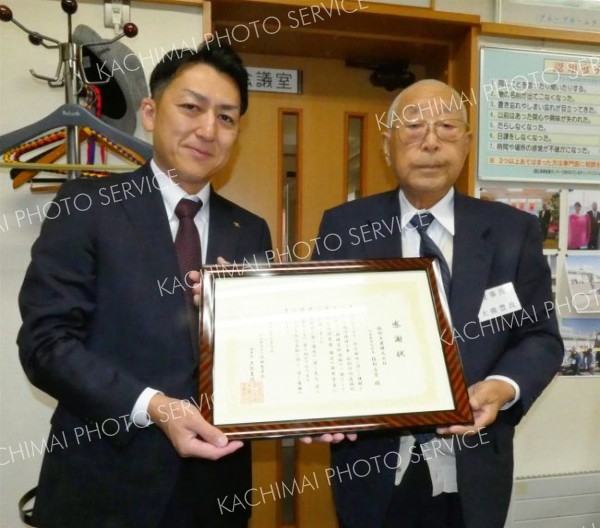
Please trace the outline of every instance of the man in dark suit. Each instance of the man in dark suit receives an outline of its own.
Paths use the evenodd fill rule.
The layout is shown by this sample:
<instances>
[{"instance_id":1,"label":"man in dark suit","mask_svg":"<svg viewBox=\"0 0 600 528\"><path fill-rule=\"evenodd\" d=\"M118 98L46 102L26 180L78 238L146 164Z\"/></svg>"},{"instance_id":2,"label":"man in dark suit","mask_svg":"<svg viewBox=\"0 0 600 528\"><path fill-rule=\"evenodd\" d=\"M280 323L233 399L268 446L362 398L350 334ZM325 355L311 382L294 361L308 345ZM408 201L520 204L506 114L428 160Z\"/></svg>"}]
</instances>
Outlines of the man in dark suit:
<instances>
[{"instance_id":1,"label":"man in dark suit","mask_svg":"<svg viewBox=\"0 0 600 528\"><path fill-rule=\"evenodd\" d=\"M587 214L590 218L590 237L588 247L588 249L598 249L599 238L600 228L600 214L597 209L597 202L593 202L591 206L591 210L588 211Z\"/></svg>"},{"instance_id":2,"label":"man in dark suit","mask_svg":"<svg viewBox=\"0 0 600 528\"><path fill-rule=\"evenodd\" d=\"M192 285L199 280L199 265L219 260L236 261L263 256L272 247L266 222L215 193L208 182L227 161L239 133L239 122L248 105L247 74L238 56L228 47L205 48L170 53L156 66L150 81L152 97L142 101L141 114L145 128L153 134L154 153L151 162L135 172L102 179L78 179L62 185L54 204L61 212L43 224L19 298L23 321L18 341L23 368L32 383L58 400L49 437L61 441L44 456L33 518L39 528L202 528L246 527L249 513L241 508L231 512L218 508L219 500L251 489L250 447L238 441L228 442L224 434L204 420L195 404L210 405L211 395L198 395L198 312L192 301Z\"/></svg>"},{"instance_id":3,"label":"man in dark suit","mask_svg":"<svg viewBox=\"0 0 600 528\"><path fill-rule=\"evenodd\" d=\"M548 232L551 220L551 213L548 207L546 202L542 202L542 208L538 214L538 219L541 233L543 242L548 236Z\"/></svg>"},{"instance_id":4,"label":"man in dark suit","mask_svg":"<svg viewBox=\"0 0 600 528\"><path fill-rule=\"evenodd\" d=\"M454 338L459 347L474 417L472 426L453 425L437 428L438 438L409 433L362 435L354 442L344 442L332 447L332 466L337 476L331 479L338 517L342 528L503 528L512 488L513 452L512 445L515 426L556 373L562 360L562 345L551 301L550 271L542 253L540 232L536 218L502 204L477 200L454 192L453 186L468 154L470 143L466 111L455 91L439 81L425 80L406 88L392 104L384 139L384 152L400 186L395 190L351 202L327 211L322 218L319 241L334 232L342 241L334 252L321 245L315 253L319 259L379 259L417 256L431 241L441 253L440 266L452 273L449 299ZM491 300L502 291L515 306L503 319L485 314L507 309ZM419 231L426 224L429 242ZM370 461L370 472L365 471L364 461ZM489 304L482 306L486 292ZM361 469L352 475L355 463Z\"/></svg>"}]
</instances>

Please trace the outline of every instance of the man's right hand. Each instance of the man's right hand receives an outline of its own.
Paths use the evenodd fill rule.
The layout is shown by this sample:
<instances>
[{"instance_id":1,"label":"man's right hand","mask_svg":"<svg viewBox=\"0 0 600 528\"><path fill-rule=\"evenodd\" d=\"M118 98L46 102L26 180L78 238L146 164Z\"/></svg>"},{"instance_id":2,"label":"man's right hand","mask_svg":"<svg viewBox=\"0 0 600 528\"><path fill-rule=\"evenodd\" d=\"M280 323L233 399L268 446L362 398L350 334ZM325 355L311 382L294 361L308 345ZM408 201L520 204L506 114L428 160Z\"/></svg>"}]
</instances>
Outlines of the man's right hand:
<instances>
[{"instance_id":1,"label":"man's right hand","mask_svg":"<svg viewBox=\"0 0 600 528\"><path fill-rule=\"evenodd\" d=\"M207 422L201 415L197 407L187 401L171 398L159 393L152 398L148 406L148 413L151 419L163 432L168 438L180 456L185 457L195 457L216 460L235 452L244 444L240 441L229 442L225 434Z\"/></svg>"}]
</instances>

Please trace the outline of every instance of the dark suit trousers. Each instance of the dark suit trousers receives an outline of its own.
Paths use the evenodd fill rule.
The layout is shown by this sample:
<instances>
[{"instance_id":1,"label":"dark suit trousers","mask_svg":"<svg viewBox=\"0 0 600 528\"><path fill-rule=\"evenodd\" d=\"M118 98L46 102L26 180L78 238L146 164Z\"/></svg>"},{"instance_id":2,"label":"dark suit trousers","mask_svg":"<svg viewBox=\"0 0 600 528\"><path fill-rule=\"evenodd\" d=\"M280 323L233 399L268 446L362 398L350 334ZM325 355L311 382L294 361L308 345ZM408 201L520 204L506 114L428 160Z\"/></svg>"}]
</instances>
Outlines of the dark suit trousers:
<instances>
[{"instance_id":1,"label":"dark suit trousers","mask_svg":"<svg viewBox=\"0 0 600 528\"><path fill-rule=\"evenodd\" d=\"M217 501L206 487L210 487L210 483L199 481L194 467L197 461L193 459L184 459L178 480L172 496L168 504L164 516L156 528L247 528L248 522L245 518L219 511Z\"/></svg>"},{"instance_id":2,"label":"dark suit trousers","mask_svg":"<svg viewBox=\"0 0 600 528\"><path fill-rule=\"evenodd\" d=\"M394 488L385 520L382 528L464 528L461 508L458 493L443 493L432 498L432 484L427 462L424 457L419 456L418 461L409 465L400 484ZM421 455L421 451L417 444L414 453ZM344 528L344 524L340 524L340 528Z\"/></svg>"}]
</instances>

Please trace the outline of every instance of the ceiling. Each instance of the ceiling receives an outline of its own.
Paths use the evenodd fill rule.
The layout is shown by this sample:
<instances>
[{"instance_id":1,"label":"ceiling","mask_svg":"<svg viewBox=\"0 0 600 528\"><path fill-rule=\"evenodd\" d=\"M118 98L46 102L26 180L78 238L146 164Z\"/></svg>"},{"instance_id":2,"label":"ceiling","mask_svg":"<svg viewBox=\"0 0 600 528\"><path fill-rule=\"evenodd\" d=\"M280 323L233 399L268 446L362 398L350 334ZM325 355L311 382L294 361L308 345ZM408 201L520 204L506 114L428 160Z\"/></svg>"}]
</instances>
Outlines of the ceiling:
<instances>
[{"instance_id":1,"label":"ceiling","mask_svg":"<svg viewBox=\"0 0 600 528\"><path fill-rule=\"evenodd\" d=\"M434 12L428 9L381 6L354 2L354 6L361 5L364 9L349 13L339 8L336 0L322 1L320 5L304 6L297 0L289 0L289 3L249 0L219 0L212 3L213 28L222 41L230 43L240 52L339 59L352 62L380 64L404 59L412 63L429 64L436 68L447 64L450 47L462 38L480 18L473 16Z\"/></svg>"}]
</instances>

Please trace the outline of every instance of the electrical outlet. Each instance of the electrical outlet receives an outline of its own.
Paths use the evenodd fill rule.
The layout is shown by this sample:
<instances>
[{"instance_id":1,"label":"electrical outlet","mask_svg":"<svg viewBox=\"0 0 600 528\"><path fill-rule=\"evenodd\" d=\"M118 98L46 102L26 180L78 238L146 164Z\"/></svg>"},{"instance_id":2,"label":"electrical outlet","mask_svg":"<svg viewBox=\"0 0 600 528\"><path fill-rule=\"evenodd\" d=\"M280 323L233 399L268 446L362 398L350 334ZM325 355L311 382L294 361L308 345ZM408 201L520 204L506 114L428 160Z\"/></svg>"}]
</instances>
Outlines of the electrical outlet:
<instances>
[{"instance_id":1,"label":"electrical outlet","mask_svg":"<svg viewBox=\"0 0 600 528\"><path fill-rule=\"evenodd\" d=\"M104 0L104 26L107 28L122 28L124 24L130 21L130 0Z\"/></svg>"}]
</instances>

